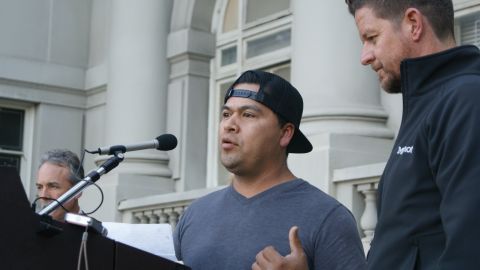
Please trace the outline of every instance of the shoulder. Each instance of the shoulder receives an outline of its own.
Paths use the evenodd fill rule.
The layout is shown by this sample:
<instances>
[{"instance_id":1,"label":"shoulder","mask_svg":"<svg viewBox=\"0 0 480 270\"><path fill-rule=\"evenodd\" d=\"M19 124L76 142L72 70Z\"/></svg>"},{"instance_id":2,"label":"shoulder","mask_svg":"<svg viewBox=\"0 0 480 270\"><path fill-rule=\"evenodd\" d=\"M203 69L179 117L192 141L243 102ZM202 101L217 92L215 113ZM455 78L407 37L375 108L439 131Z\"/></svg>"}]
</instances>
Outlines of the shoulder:
<instances>
[{"instance_id":1,"label":"shoulder","mask_svg":"<svg viewBox=\"0 0 480 270\"><path fill-rule=\"evenodd\" d=\"M337 200L328 194L324 192L318 188L303 180L301 180L305 183L301 187L307 195L303 198L309 201L309 206L310 204L313 211L321 212L325 219L337 219L341 218L344 219L353 220L353 216L349 210L342 204Z\"/></svg>"},{"instance_id":2,"label":"shoulder","mask_svg":"<svg viewBox=\"0 0 480 270\"><path fill-rule=\"evenodd\" d=\"M474 98L480 98L480 73L466 73L455 77L446 82L444 86L443 96L447 102L450 100L462 100L466 102L477 102L478 100Z\"/></svg>"},{"instance_id":3,"label":"shoulder","mask_svg":"<svg viewBox=\"0 0 480 270\"><path fill-rule=\"evenodd\" d=\"M309 204L313 210L324 212L328 212L338 207L342 207L342 205L334 198L308 182L300 178L301 184L293 192L297 193L302 196L297 196L302 200Z\"/></svg>"},{"instance_id":4,"label":"shoulder","mask_svg":"<svg viewBox=\"0 0 480 270\"><path fill-rule=\"evenodd\" d=\"M478 102L480 99L480 75L474 74L465 74L456 77L444 84L436 101L432 104L427 123L433 127L437 126L445 129L462 127L467 123L474 123L478 120L480 120L480 106L478 106ZM459 125L459 126L452 125L453 122Z\"/></svg>"},{"instance_id":5,"label":"shoulder","mask_svg":"<svg viewBox=\"0 0 480 270\"><path fill-rule=\"evenodd\" d=\"M301 180L300 184L286 194L285 200L296 209L293 209L297 214L307 218L310 224L320 230L328 223L332 222L347 222L348 225L356 226L354 218L350 211L342 204L334 198L306 181Z\"/></svg>"},{"instance_id":6,"label":"shoulder","mask_svg":"<svg viewBox=\"0 0 480 270\"><path fill-rule=\"evenodd\" d=\"M222 201L223 201L230 191L230 187L226 187L219 190L213 191L210 193L206 195L200 197L196 199L189 205L187 209L191 209L202 208L209 206L213 204L217 204Z\"/></svg>"},{"instance_id":7,"label":"shoulder","mask_svg":"<svg viewBox=\"0 0 480 270\"><path fill-rule=\"evenodd\" d=\"M225 197L228 192L228 187L219 190L214 191L195 200L188 205L185 209L181 216L178 224L177 225L177 230L183 230L183 226L189 224L195 220L202 219L211 212L216 212L216 207L223 204L221 203Z\"/></svg>"},{"instance_id":8,"label":"shoulder","mask_svg":"<svg viewBox=\"0 0 480 270\"><path fill-rule=\"evenodd\" d=\"M300 232L303 237L302 242L306 251L314 260L315 269L365 269L365 256L358 233L356 222L351 212L345 206L329 195L307 182L298 188L308 195L304 197L308 202L308 208L304 212L306 219L299 223Z\"/></svg>"}]
</instances>

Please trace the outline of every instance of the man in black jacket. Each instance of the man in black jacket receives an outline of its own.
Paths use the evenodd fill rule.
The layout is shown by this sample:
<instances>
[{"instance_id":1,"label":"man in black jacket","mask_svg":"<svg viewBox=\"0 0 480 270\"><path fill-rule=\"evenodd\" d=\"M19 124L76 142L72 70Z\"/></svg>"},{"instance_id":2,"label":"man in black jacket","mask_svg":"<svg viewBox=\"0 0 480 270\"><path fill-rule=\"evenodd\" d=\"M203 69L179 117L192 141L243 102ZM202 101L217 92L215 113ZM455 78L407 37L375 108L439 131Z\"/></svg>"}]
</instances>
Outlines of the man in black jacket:
<instances>
[{"instance_id":1,"label":"man in black jacket","mask_svg":"<svg viewBox=\"0 0 480 270\"><path fill-rule=\"evenodd\" d=\"M453 30L453 5L451 0L346 0L349 10L354 17L362 41L361 64L370 66L377 74L382 88L389 93L403 93L403 118L395 145L380 181L378 201L378 221L368 258L369 269L480 269L480 255L478 248L480 237L480 154L480 52L475 46L464 46L456 47Z\"/></svg>"}]
</instances>

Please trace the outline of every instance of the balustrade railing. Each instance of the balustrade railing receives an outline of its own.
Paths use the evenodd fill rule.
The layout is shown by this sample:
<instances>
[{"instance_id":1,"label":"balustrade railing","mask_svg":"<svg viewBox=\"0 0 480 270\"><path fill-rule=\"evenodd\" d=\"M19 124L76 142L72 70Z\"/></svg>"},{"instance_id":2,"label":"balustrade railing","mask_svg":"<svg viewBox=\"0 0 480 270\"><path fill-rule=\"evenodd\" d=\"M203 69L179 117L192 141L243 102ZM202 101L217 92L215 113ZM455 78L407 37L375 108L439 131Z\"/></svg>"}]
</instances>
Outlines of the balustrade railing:
<instances>
[{"instance_id":1,"label":"balustrade railing","mask_svg":"<svg viewBox=\"0 0 480 270\"><path fill-rule=\"evenodd\" d=\"M368 252L377 221L377 214L376 201L378 182L384 167L385 163L369 165L335 170L333 175L334 193L333 195L342 203L351 210L357 221L357 225L361 236L365 252ZM191 202L196 199L208 194L223 187L213 188L166 194L126 200L120 203L119 209L122 213L122 221L129 223L169 223L174 229L180 217Z\"/></svg>"},{"instance_id":2,"label":"balustrade railing","mask_svg":"<svg viewBox=\"0 0 480 270\"><path fill-rule=\"evenodd\" d=\"M336 192L335 196L338 200L349 208L355 216L359 230L361 236L365 254L368 252L377 222L377 205L376 207L378 183L386 163L379 163L368 165L335 170L333 180Z\"/></svg>"},{"instance_id":3,"label":"balustrade railing","mask_svg":"<svg viewBox=\"0 0 480 270\"><path fill-rule=\"evenodd\" d=\"M176 225L180 217L188 206L192 201L218 189L223 187L218 187L216 188L195 190L184 192L166 194L160 195L150 196L142 198L125 200L121 202L118 209L122 214L122 221L128 223L154 224L161 223L167 223L171 225L173 230Z\"/></svg>"}]
</instances>

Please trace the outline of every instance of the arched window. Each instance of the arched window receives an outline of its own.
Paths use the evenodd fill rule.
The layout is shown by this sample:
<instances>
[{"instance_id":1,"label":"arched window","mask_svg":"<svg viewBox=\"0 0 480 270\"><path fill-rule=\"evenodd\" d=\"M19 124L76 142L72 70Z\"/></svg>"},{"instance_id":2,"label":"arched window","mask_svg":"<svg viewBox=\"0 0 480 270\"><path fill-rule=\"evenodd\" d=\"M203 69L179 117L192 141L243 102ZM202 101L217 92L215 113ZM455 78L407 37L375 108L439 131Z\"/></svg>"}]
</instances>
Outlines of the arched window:
<instances>
[{"instance_id":1,"label":"arched window","mask_svg":"<svg viewBox=\"0 0 480 270\"><path fill-rule=\"evenodd\" d=\"M223 97L228 87L243 71L251 69L259 69L278 74L288 80L290 79L290 59L291 31L292 15L290 5L290 0L217 0L215 31L216 35L216 54L212 64L212 84L210 92L209 133L209 153L207 179L209 186L229 184L229 173L224 169L219 160L218 133L221 106L223 105Z\"/></svg>"}]
</instances>

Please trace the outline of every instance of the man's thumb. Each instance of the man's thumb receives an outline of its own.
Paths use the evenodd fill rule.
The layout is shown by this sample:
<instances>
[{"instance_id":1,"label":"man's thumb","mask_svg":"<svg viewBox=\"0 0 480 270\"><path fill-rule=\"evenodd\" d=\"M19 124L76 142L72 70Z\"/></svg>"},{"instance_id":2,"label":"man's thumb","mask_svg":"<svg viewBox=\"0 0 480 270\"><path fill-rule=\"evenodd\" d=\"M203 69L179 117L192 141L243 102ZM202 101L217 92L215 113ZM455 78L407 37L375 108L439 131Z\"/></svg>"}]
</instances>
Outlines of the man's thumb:
<instances>
[{"instance_id":1,"label":"man's thumb","mask_svg":"<svg viewBox=\"0 0 480 270\"><path fill-rule=\"evenodd\" d=\"M301 242L299 237L298 236L298 227L296 226L292 226L289 232L289 240L291 252L291 254L298 254L303 253L303 250Z\"/></svg>"}]
</instances>

